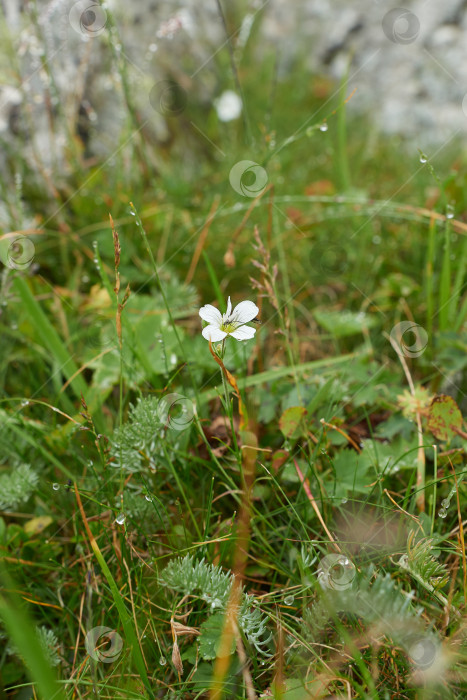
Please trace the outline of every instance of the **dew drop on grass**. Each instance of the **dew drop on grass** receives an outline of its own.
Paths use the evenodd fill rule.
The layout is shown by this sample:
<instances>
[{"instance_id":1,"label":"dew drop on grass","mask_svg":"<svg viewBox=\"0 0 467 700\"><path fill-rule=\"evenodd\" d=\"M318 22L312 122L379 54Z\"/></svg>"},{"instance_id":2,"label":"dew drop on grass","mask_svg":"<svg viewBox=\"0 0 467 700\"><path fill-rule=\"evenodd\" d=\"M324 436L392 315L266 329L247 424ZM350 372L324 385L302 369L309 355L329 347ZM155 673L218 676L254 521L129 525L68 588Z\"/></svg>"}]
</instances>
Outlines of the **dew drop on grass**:
<instances>
[{"instance_id":1,"label":"dew drop on grass","mask_svg":"<svg viewBox=\"0 0 467 700\"><path fill-rule=\"evenodd\" d=\"M162 666L166 665L167 661L165 657L161 656L159 662L161 666Z\"/></svg>"},{"instance_id":2,"label":"dew drop on grass","mask_svg":"<svg viewBox=\"0 0 467 700\"><path fill-rule=\"evenodd\" d=\"M427 161L427 156L425 154L421 153L420 156L420 163L425 164Z\"/></svg>"},{"instance_id":3,"label":"dew drop on grass","mask_svg":"<svg viewBox=\"0 0 467 700\"><path fill-rule=\"evenodd\" d=\"M448 204L446 208L446 218L449 219L453 219L454 217L454 206L450 204Z\"/></svg>"},{"instance_id":4,"label":"dew drop on grass","mask_svg":"<svg viewBox=\"0 0 467 700\"><path fill-rule=\"evenodd\" d=\"M53 486L52 487L54 491L58 491L60 489L60 485L57 483L53 483Z\"/></svg>"},{"instance_id":5,"label":"dew drop on grass","mask_svg":"<svg viewBox=\"0 0 467 700\"><path fill-rule=\"evenodd\" d=\"M294 601L294 596L292 595L290 595L284 598L284 603L289 606L293 605Z\"/></svg>"},{"instance_id":6,"label":"dew drop on grass","mask_svg":"<svg viewBox=\"0 0 467 700\"><path fill-rule=\"evenodd\" d=\"M328 126L326 123L322 123L319 128L321 132L325 132L328 131Z\"/></svg>"},{"instance_id":7,"label":"dew drop on grass","mask_svg":"<svg viewBox=\"0 0 467 700\"><path fill-rule=\"evenodd\" d=\"M24 407L29 405L29 401L28 400L24 400L22 401L21 402L21 406Z\"/></svg>"},{"instance_id":8,"label":"dew drop on grass","mask_svg":"<svg viewBox=\"0 0 467 700\"><path fill-rule=\"evenodd\" d=\"M135 212L132 210L129 211L130 215L135 216Z\"/></svg>"},{"instance_id":9,"label":"dew drop on grass","mask_svg":"<svg viewBox=\"0 0 467 700\"><path fill-rule=\"evenodd\" d=\"M152 499L150 495L148 493L147 495L146 493L145 498L148 502L152 502Z\"/></svg>"},{"instance_id":10,"label":"dew drop on grass","mask_svg":"<svg viewBox=\"0 0 467 700\"><path fill-rule=\"evenodd\" d=\"M439 517L445 519L447 515L447 511L443 508L438 513Z\"/></svg>"},{"instance_id":11,"label":"dew drop on grass","mask_svg":"<svg viewBox=\"0 0 467 700\"><path fill-rule=\"evenodd\" d=\"M122 525L125 521L126 518L124 514L122 513L121 513L116 517L115 521L117 524Z\"/></svg>"}]
</instances>

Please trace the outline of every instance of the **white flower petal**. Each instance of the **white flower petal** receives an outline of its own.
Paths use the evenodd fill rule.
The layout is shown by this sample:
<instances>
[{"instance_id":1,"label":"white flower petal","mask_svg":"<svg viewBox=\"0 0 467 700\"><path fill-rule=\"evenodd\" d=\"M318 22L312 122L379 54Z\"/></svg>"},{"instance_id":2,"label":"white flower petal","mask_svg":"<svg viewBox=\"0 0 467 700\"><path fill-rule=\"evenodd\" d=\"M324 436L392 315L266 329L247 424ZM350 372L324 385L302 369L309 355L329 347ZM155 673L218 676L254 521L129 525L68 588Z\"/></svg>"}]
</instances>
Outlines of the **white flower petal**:
<instances>
[{"instance_id":1,"label":"white flower petal","mask_svg":"<svg viewBox=\"0 0 467 700\"><path fill-rule=\"evenodd\" d=\"M226 312L224 316L224 319L227 320L229 319L232 311L232 308L230 296L228 298L227 308Z\"/></svg>"},{"instance_id":2,"label":"white flower petal","mask_svg":"<svg viewBox=\"0 0 467 700\"><path fill-rule=\"evenodd\" d=\"M223 340L227 335L227 333L221 330L215 325L209 325L202 330L202 334L204 338L213 342L217 342Z\"/></svg>"},{"instance_id":3,"label":"white flower petal","mask_svg":"<svg viewBox=\"0 0 467 700\"><path fill-rule=\"evenodd\" d=\"M237 329L229 334L233 337L238 340L244 340L253 338L256 332L255 328L248 326L242 326Z\"/></svg>"},{"instance_id":4,"label":"white flower petal","mask_svg":"<svg viewBox=\"0 0 467 700\"><path fill-rule=\"evenodd\" d=\"M219 327L222 323L222 315L219 310L215 307L209 304L208 304L200 308L199 313L200 317L205 321L209 323L213 324Z\"/></svg>"},{"instance_id":5,"label":"white flower petal","mask_svg":"<svg viewBox=\"0 0 467 700\"><path fill-rule=\"evenodd\" d=\"M257 316L259 312L259 308L251 301L243 301L236 306L232 314L231 319L233 321L241 323L246 323L252 320Z\"/></svg>"}]
</instances>

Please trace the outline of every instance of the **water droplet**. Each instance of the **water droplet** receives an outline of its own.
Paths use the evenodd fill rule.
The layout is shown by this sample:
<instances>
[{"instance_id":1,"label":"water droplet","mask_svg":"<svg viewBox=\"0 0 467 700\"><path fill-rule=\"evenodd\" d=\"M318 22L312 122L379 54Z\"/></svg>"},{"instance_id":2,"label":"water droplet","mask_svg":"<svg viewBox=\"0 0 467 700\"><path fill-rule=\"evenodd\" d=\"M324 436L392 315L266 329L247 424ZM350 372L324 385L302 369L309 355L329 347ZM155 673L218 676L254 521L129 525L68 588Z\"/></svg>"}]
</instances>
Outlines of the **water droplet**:
<instances>
[{"instance_id":1,"label":"water droplet","mask_svg":"<svg viewBox=\"0 0 467 700\"><path fill-rule=\"evenodd\" d=\"M53 483L53 486L52 487L54 491L58 491L60 489L60 485L57 483Z\"/></svg>"},{"instance_id":2,"label":"water droplet","mask_svg":"<svg viewBox=\"0 0 467 700\"><path fill-rule=\"evenodd\" d=\"M92 243L92 246L95 250L97 247L97 242L95 239Z\"/></svg>"},{"instance_id":3,"label":"water droplet","mask_svg":"<svg viewBox=\"0 0 467 700\"><path fill-rule=\"evenodd\" d=\"M425 154L421 153L420 156L420 163L425 164L427 161L427 156Z\"/></svg>"},{"instance_id":4,"label":"water droplet","mask_svg":"<svg viewBox=\"0 0 467 700\"><path fill-rule=\"evenodd\" d=\"M324 123L319 126L320 131L324 132L328 131L328 127L327 123Z\"/></svg>"},{"instance_id":5,"label":"water droplet","mask_svg":"<svg viewBox=\"0 0 467 700\"><path fill-rule=\"evenodd\" d=\"M348 499L344 497L343 499L342 497L341 504L346 504L348 501Z\"/></svg>"},{"instance_id":6,"label":"water droplet","mask_svg":"<svg viewBox=\"0 0 467 700\"><path fill-rule=\"evenodd\" d=\"M147 495L146 493L145 498L148 502L152 502L152 499L150 495L148 493Z\"/></svg>"},{"instance_id":7,"label":"water droplet","mask_svg":"<svg viewBox=\"0 0 467 700\"><path fill-rule=\"evenodd\" d=\"M129 211L130 215L135 216L135 212L132 210Z\"/></svg>"},{"instance_id":8,"label":"water droplet","mask_svg":"<svg viewBox=\"0 0 467 700\"><path fill-rule=\"evenodd\" d=\"M444 509L445 508L449 507L450 503L450 499L448 498L442 500L441 505Z\"/></svg>"},{"instance_id":9,"label":"water droplet","mask_svg":"<svg viewBox=\"0 0 467 700\"><path fill-rule=\"evenodd\" d=\"M151 43L148 48L151 53L153 53L157 51L158 47L156 43Z\"/></svg>"},{"instance_id":10,"label":"water droplet","mask_svg":"<svg viewBox=\"0 0 467 700\"><path fill-rule=\"evenodd\" d=\"M293 604L294 602L294 596L292 595L290 595L284 598L284 603L289 606Z\"/></svg>"},{"instance_id":11,"label":"water droplet","mask_svg":"<svg viewBox=\"0 0 467 700\"><path fill-rule=\"evenodd\" d=\"M22 401L21 402L21 406L24 407L29 405L29 401L28 400L24 400Z\"/></svg>"},{"instance_id":12,"label":"water droplet","mask_svg":"<svg viewBox=\"0 0 467 700\"><path fill-rule=\"evenodd\" d=\"M167 661L165 657L161 656L159 660L160 665L162 666L166 665Z\"/></svg>"},{"instance_id":13,"label":"water droplet","mask_svg":"<svg viewBox=\"0 0 467 700\"><path fill-rule=\"evenodd\" d=\"M447 511L445 509L441 509L438 513L439 517L445 519L447 515Z\"/></svg>"},{"instance_id":14,"label":"water droplet","mask_svg":"<svg viewBox=\"0 0 467 700\"><path fill-rule=\"evenodd\" d=\"M52 409L54 412L58 412L60 410L56 407L52 407Z\"/></svg>"},{"instance_id":15,"label":"water droplet","mask_svg":"<svg viewBox=\"0 0 467 700\"><path fill-rule=\"evenodd\" d=\"M455 212L454 207L452 204L448 204L446 208L446 218L449 219L453 219L454 217Z\"/></svg>"},{"instance_id":16,"label":"water droplet","mask_svg":"<svg viewBox=\"0 0 467 700\"><path fill-rule=\"evenodd\" d=\"M125 522L126 516L122 513L121 513L116 517L115 522L120 525L121 525Z\"/></svg>"}]
</instances>

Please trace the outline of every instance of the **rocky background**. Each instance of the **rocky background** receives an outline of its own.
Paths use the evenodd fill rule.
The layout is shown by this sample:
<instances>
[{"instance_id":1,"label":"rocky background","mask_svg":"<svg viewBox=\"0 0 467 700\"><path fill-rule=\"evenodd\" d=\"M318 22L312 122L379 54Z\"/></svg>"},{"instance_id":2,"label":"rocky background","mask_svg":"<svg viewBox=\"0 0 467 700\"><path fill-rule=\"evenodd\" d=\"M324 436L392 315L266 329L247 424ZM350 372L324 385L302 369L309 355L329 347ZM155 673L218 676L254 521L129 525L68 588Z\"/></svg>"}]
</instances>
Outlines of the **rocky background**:
<instances>
[{"instance_id":1,"label":"rocky background","mask_svg":"<svg viewBox=\"0 0 467 700\"><path fill-rule=\"evenodd\" d=\"M143 0L96 2L92 0L67 0L37 1L3 0L0 106L0 136L3 145L0 166L4 170L12 153L19 148L28 162L41 170L46 178L51 169L66 169L70 139L81 139L88 160L106 158L113 152L129 120L158 144L171 140L166 117L182 111L187 100L212 105L225 88L236 89L232 73L226 70L232 84L222 84L214 64L223 51L226 66L231 58L238 61L249 42L253 42L258 63L266 52L276 51L278 80L286 81L295 62L301 60L310 76L327 76L337 82L348 75L348 94L356 88L348 108L355 114L366 115L381 131L418 139L421 149L432 143L441 147L467 130L467 21L465 0L419 0L399 6L386 0L258 0L223 3L225 15L220 14L217 0ZM230 57L228 37L234 54Z\"/></svg>"}]
</instances>

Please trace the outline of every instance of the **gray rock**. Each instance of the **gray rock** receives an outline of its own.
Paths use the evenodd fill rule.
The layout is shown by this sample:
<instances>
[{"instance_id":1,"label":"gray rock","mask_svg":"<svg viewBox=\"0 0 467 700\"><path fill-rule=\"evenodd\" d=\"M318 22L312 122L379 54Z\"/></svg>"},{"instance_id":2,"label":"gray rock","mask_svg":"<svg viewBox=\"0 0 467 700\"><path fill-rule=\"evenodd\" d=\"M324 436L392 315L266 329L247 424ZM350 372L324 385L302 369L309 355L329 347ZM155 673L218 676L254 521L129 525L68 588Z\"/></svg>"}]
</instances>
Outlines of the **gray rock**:
<instances>
[{"instance_id":1,"label":"gray rock","mask_svg":"<svg viewBox=\"0 0 467 700\"><path fill-rule=\"evenodd\" d=\"M106 158L118 148L131 115L135 145L140 130L148 141L162 145L174 138L167 116L183 111L184 100L194 100L210 109L221 91L212 58L219 52L227 52L225 33L215 0L160 1L150 0L110 0L101 4L93 0L40 0L36 3L2 0L8 39L4 44L4 56L0 94L0 136L10 149L20 148L23 156L35 169L66 174L70 136L79 136L85 158ZM423 148L430 144L442 145L455 135L463 135L467 126L467 26L466 0L412 0L399 9L385 0L294 0L254 1L247 3L241 30L233 37L239 51L247 40L253 21L261 16L260 36L256 39L258 56L274 47L279 53L279 80L287 80L294 60L302 56L309 74L327 74L338 82L348 73L348 91L357 90L348 107L353 114L366 114L383 132L403 134ZM4 169L7 156L5 151L0 157L0 169ZM7 67L9 57L15 69Z\"/></svg>"}]
</instances>

